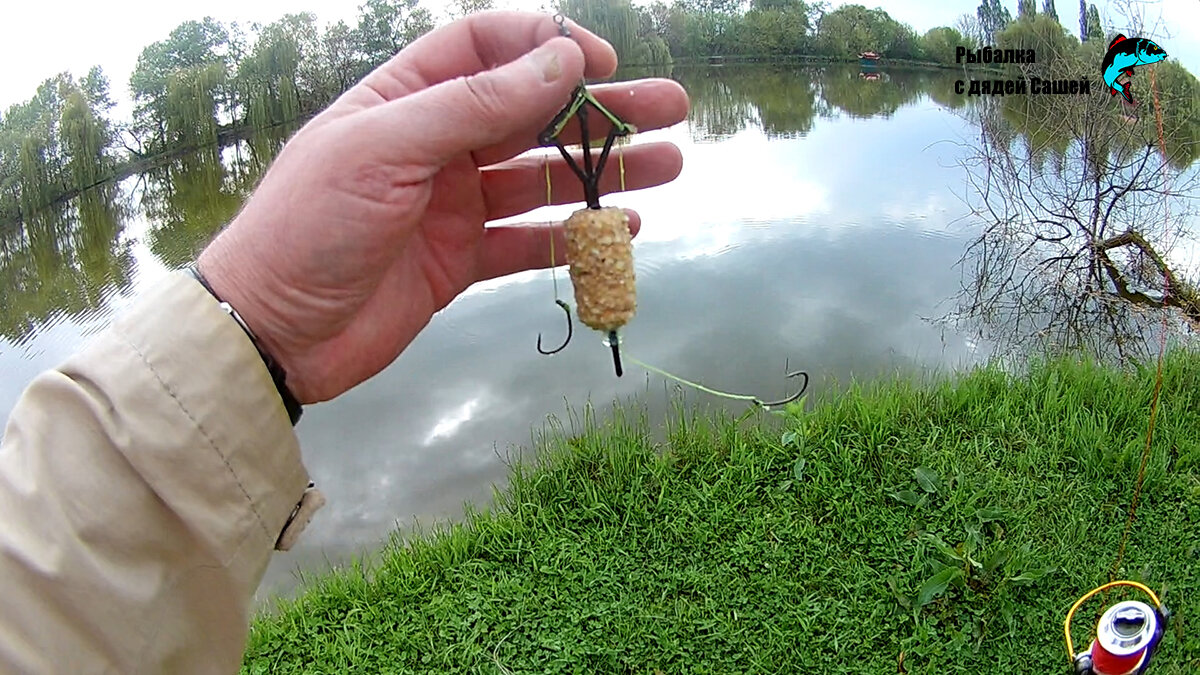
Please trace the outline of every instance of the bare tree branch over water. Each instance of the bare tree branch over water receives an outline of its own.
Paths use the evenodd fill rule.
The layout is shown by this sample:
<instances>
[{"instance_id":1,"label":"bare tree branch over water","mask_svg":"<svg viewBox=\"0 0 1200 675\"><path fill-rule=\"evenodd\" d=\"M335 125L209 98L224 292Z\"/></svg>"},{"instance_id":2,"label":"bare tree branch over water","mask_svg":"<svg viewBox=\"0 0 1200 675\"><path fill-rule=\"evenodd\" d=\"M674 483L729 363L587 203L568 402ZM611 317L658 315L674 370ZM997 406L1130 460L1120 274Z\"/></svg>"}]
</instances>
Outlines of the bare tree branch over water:
<instances>
[{"instance_id":1,"label":"bare tree branch over water","mask_svg":"<svg viewBox=\"0 0 1200 675\"><path fill-rule=\"evenodd\" d=\"M963 256L964 283L956 311L940 319L948 323L970 323L1005 356L1075 352L1127 362L1144 358L1156 342L1145 339L1162 327L1162 311L1169 311L1178 337L1200 328L1200 294L1196 284L1197 274L1179 255L1194 241L1200 173L1196 169L1195 77L1170 62L1155 67L1167 154L1161 152L1148 72L1138 72L1138 107L1131 110L1112 100L1105 90L1093 87L1089 94L983 97L965 112L979 134L973 142L963 143L961 162L967 182L963 199L978 233ZM1006 30L997 43L1001 46L1038 45L1039 63L1044 53L1051 64L1026 64L1006 77L1018 78L1092 79L1101 55L1102 44L1074 42L1037 18Z\"/></svg>"}]
</instances>

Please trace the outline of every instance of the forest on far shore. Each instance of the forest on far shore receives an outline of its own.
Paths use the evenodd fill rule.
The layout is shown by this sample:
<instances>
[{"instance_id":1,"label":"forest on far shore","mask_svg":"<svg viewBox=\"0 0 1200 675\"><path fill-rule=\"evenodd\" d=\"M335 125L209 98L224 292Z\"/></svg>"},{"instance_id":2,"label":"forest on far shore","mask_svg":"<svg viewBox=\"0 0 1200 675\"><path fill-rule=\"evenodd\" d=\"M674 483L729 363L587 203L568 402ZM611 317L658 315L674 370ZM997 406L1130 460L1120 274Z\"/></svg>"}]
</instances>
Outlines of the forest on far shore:
<instances>
[{"instance_id":1,"label":"forest on far shore","mask_svg":"<svg viewBox=\"0 0 1200 675\"><path fill-rule=\"evenodd\" d=\"M366 0L355 21L324 24L312 12L291 13L268 25L225 23L210 17L180 23L168 36L145 46L126 85L134 107L132 119L114 119L112 84L99 65L80 77L65 72L46 79L29 100L10 106L0 117L0 222L11 222L98 184L138 172L164 159L220 145L238 136L303 120L325 107L366 74L438 24L432 11L416 0ZM681 0L634 5L628 0L560 0L553 8L610 40L624 65L660 65L715 56L776 58L809 56L852 61L861 51L873 50L887 59L954 65L956 48L990 45L1036 49L1047 60L1071 50L1102 55L1108 38L1097 7L1082 2L1060 17L1052 0L1020 0L1015 15L998 0L982 0L976 11L921 34L880 9L797 0ZM1164 83L1176 83L1184 120L1200 119L1200 95L1195 79L1175 62L1163 63ZM490 8L493 0L455 0L442 22Z\"/></svg>"}]
</instances>

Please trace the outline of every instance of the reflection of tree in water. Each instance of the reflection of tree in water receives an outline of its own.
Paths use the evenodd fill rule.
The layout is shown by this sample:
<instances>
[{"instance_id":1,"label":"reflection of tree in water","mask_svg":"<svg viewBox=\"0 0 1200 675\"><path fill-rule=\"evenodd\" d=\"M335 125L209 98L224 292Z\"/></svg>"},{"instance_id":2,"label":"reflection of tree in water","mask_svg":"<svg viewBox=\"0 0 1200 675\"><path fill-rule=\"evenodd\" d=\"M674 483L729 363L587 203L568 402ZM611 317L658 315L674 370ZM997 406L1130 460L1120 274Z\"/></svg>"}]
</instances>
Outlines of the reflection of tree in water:
<instances>
[{"instance_id":1,"label":"reflection of tree in water","mask_svg":"<svg viewBox=\"0 0 1200 675\"><path fill-rule=\"evenodd\" d=\"M822 69L819 85L822 98L829 104L853 118L890 117L900 108L916 102L927 89L928 72L912 70L888 70L878 79L873 80L860 77L860 70L841 67Z\"/></svg>"},{"instance_id":2,"label":"reflection of tree in water","mask_svg":"<svg viewBox=\"0 0 1200 675\"><path fill-rule=\"evenodd\" d=\"M124 292L130 288L134 262L129 242L121 237L128 214L125 206L116 201L116 185L109 184L88 189L69 202L31 215L17 227L6 230L0 240L0 284L5 290L0 296L0 335L20 345L31 339L42 326L53 324L62 317L80 318L98 310L114 292Z\"/></svg>"},{"instance_id":3,"label":"reflection of tree in water","mask_svg":"<svg viewBox=\"0 0 1200 675\"><path fill-rule=\"evenodd\" d=\"M801 138L811 131L817 112L817 98L813 85L815 75L813 69L783 66L762 69L760 74L753 77L739 78L740 88L758 110L761 127L769 138Z\"/></svg>"},{"instance_id":4,"label":"reflection of tree in water","mask_svg":"<svg viewBox=\"0 0 1200 675\"><path fill-rule=\"evenodd\" d=\"M692 101L690 117L693 139L702 142L727 138L750 126L758 126L771 138L787 138L800 137L810 132L816 113L817 101L812 84L812 70L792 65L754 65L717 68L675 69L674 76L687 90Z\"/></svg>"},{"instance_id":5,"label":"reflection of tree in water","mask_svg":"<svg viewBox=\"0 0 1200 675\"><path fill-rule=\"evenodd\" d=\"M770 138L801 138L811 131L816 117L834 118L838 109L854 118L889 117L900 108L918 102L924 93L945 107L956 108L966 104L966 96L954 93L955 73L940 71L889 69L877 80L864 79L857 68L834 66L820 68L800 65L756 65L717 68L675 68L673 76L686 88L692 101L690 119L693 138L701 142L727 138L750 126L758 126Z\"/></svg>"},{"instance_id":6,"label":"reflection of tree in water","mask_svg":"<svg viewBox=\"0 0 1200 675\"><path fill-rule=\"evenodd\" d=\"M735 84L727 71L722 69L704 68L691 69L676 68L674 78L688 91L691 102L689 122L693 139L702 142L727 138L745 129L754 118L754 108L745 95L735 89Z\"/></svg>"},{"instance_id":7,"label":"reflection of tree in water","mask_svg":"<svg viewBox=\"0 0 1200 675\"><path fill-rule=\"evenodd\" d=\"M130 240L122 236L130 208L118 198L119 186L109 183L88 189L69 201L37 212L0 233L0 332L0 336L22 345L35 336L40 329L64 318L82 319L101 308L112 294L130 290L135 263ZM145 187L141 206L150 222L149 247L167 267L180 267L188 263L233 216L267 164L282 145L283 133L229 150L228 168L212 150L188 156L143 176Z\"/></svg>"},{"instance_id":8,"label":"reflection of tree in water","mask_svg":"<svg viewBox=\"0 0 1200 675\"><path fill-rule=\"evenodd\" d=\"M286 142L301 126L296 123L281 124L255 132L245 142L234 145L235 159L232 163L235 180L241 183L241 174L248 172L253 174L255 181L279 153ZM247 159L243 154L243 145L250 152Z\"/></svg>"},{"instance_id":9,"label":"reflection of tree in water","mask_svg":"<svg viewBox=\"0 0 1200 675\"><path fill-rule=\"evenodd\" d=\"M1193 328L1200 323L1200 298L1186 272L1171 262L1171 255L1195 219L1196 170L1180 167L1178 155L1166 163L1160 153L1151 102L1141 106L1142 119L1133 119L1103 91L1088 96L1025 96L979 103L969 113L981 134L963 162L970 183L967 201L983 229L963 258L971 266L957 314L946 319L970 320L1007 353L1043 350L1055 353L1082 351L1097 357L1131 360L1145 357L1153 346L1145 339L1162 320L1161 309L1177 309ZM1164 130L1178 129L1177 110L1164 106ZM1168 155L1180 140L1167 131Z\"/></svg>"},{"instance_id":10,"label":"reflection of tree in water","mask_svg":"<svg viewBox=\"0 0 1200 675\"><path fill-rule=\"evenodd\" d=\"M282 147L282 141L267 139L232 148L228 167L212 152L201 152L145 174L146 184L142 206L150 222L149 249L168 267L179 268L188 264L234 216L273 155L269 153Z\"/></svg>"},{"instance_id":11,"label":"reflection of tree in water","mask_svg":"<svg viewBox=\"0 0 1200 675\"><path fill-rule=\"evenodd\" d=\"M963 77L960 72L942 70L928 75L925 90L931 100L946 109L955 110L962 108L968 104L967 96L955 92L955 82Z\"/></svg>"}]
</instances>

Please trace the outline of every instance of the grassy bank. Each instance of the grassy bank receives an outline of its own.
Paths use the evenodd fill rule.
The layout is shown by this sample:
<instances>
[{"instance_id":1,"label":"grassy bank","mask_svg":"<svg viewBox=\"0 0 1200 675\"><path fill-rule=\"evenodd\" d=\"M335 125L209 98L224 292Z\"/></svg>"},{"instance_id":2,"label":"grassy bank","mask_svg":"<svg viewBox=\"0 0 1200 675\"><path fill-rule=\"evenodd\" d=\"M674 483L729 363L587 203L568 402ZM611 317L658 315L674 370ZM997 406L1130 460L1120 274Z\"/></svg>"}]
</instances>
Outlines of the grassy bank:
<instances>
[{"instance_id":1,"label":"grassy bank","mask_svg":"<svg viewBox=\"0 0 1200 675\"><path fill-rule=\"evenodd\" d=\"M643 422L620 417L547 441L539 466L518 468L495 513L473 514L462 526L392 546L374 571L352 570L314 581L299 600L254 622L244 672L697 673L1066 673L1061 624L1073 599L1104 581L1115 558L1147 425L1154 370L1130 374L1061 361L1016 379L990 369L928 387L897 381L849 391L777 420L672 419L666 443L654 443ZM1157 658L1156 675L1196 672L1200 664L1200 637L1191 626L1200 609L1200 357L1178 353L1168 358L1152 457L1122 575L1165 590L1176 619ZM1077 641L1084 640L1098 605L1085 606Z\"/></svg>"}]
</instances>

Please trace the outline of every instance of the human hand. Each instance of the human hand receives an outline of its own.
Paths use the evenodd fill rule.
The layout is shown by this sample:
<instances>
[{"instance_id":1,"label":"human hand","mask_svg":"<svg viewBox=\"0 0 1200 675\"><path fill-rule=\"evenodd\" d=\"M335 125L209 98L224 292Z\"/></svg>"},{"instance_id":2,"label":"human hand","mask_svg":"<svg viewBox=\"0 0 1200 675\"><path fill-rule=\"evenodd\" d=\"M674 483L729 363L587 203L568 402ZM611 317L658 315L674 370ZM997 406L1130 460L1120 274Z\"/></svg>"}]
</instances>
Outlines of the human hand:
<instances>
[{"instance_id":1,"label":"human hand","mask_svg":"<svg viewBox=\"0 0 1200 675\"><path fill-rule=\"evenodd\" d=\"M563 38L550 15L491 11L462 19L423 36L353 87L297 133L282 150L241 212L201 255L197 265L217 294L234 306L268 351L288 372L287 384L302 404L331 399L387 367L438 311L474 282L548 266L547 228L534 225L484 228L484 222L524 213L545 204L544 170L540 158L513 158L536 145L536 136L567 102L582 77L610 77L618 62L610 44L568 21L572 38ZM689 102L683 88L671 80L646 80L588 88L611 111L642 130L669 126L685 118ZM678 175L683 159L673 143L634 145L625 151L627 189L638 189L668 182ZM550 161L556 204L583 201L582 187L560 156ZM556 264L564 264L566 245L561 225L554 226ZM616 188L616 172L608 171L601 187L606 193ZM595 115L596 136L609 128ZM631 212L631 229L636 233L641 221ZM580 142L577 131L565 143Z\"/></svg>"}]
</instances>

